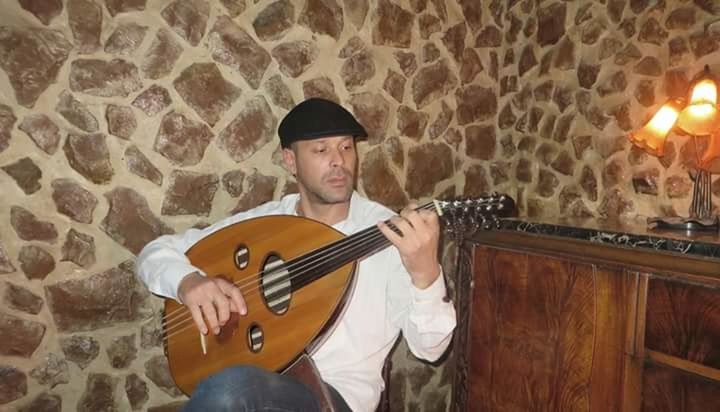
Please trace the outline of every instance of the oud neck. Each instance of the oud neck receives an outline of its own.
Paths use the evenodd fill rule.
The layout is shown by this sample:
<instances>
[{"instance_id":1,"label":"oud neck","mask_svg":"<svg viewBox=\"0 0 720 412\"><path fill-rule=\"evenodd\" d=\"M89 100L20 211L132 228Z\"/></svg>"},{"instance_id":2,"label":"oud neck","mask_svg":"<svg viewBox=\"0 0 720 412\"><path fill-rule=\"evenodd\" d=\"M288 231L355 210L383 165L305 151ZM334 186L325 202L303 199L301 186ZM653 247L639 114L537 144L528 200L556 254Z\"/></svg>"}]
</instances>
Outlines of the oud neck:
<instances>
[{"instance_id":1,"label":"oud neck","mask_svg":"<svg viewBox=\"0 0 720 412\"><path fill-rule=\"evenodd\" d=\"M358 232L322 247L287 263L291 267L295 266L299 268L291 270L292 275L292 289L296 290L352 262L379 252L389 246L390 242L377 226L373 225ZM434 210L433 203L426 203L415 210L426 209ZM399 229L388 220L384 221L395 233L400 233ZM301 265L297 265L300 261L305 262Z\"/></svg>"}]
</instances>

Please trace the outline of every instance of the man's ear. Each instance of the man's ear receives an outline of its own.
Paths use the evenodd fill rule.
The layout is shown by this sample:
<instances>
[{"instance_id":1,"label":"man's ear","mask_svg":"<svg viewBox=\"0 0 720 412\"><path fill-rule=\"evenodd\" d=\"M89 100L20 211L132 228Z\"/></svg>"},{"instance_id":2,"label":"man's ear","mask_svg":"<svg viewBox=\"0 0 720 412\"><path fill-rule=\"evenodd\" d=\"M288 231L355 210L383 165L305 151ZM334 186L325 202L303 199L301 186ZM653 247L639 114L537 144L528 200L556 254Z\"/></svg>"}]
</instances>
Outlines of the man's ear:
<instances>
[{"instance_id":1,"label":"man's ear","mask_svg":"<svg viewBox=\"0 0 720 412\"><path fill-rule=\"evenodd\" d=\"M282 153L283 161L287 170L294 176L295 176L297 172L296 161L296 156L294 151L290 148L283 148Z\"/></svg>"}]
</instances>

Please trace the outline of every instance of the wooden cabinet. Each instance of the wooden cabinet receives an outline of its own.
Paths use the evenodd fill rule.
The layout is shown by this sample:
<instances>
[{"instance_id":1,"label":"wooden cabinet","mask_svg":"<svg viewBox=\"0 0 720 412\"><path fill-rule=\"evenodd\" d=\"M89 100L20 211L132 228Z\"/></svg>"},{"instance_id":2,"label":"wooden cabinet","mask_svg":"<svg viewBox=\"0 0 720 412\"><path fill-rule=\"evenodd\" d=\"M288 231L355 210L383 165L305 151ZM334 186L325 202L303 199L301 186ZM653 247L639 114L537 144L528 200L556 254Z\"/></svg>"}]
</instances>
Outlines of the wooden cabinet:
<instances>
[{"instance_id":1,"label":"wooden cabinet","mask_svg":"<svg viewBox=\"0 0 720 412\"><path fill-rule=\"evenodd\" d=\"M660 279L650 279L647 294L647 305L645 331L645 353L648 360L643 373L642 406L645 411L720 411L720 289L716 289Z\"/></svg>"},{"instance_id":2,"label":"wooden cabinet","mask_svg":"<svg viewBox=\"0 0 720 412\"><path fill-rule=\"evenodd\" d=\"M455 344L456 368L454 404L459 411L720 411L720 262L671 254L595 245L585 242L516 233L487 232L465 243L458 281L458 305L460 321Z\"/></svg>"}]
</instances>

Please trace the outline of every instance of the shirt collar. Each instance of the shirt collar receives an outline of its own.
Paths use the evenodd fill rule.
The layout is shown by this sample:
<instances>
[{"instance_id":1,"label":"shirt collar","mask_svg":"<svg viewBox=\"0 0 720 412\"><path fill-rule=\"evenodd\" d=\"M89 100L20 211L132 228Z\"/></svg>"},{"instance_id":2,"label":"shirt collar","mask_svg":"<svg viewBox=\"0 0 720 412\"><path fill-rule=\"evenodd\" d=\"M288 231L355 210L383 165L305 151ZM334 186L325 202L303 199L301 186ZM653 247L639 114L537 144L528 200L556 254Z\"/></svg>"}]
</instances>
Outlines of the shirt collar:
<instances>
[{"instance_id":1,"label":"shirt collar","mask_svg":"<svg viewBox=\"0 0 720 412\"><path fill-rule=\"evenodd\" d=\"M345 233L348 226L352 226L352 223L358 215L359 211L357 210L359 206L359 195L355 190L351 195L350 206L347 218L333 225L332 227L340 231ZM299 194L292 194L293 198L291 198L291 207L289 212L293 215L299 216L297 210L297 206L299 199Z\"/></svg>"},{"instance_id":2,"label":"shirt collar","mask_svg":"<svg viewBox=\"0 0 720 412\"><path fill-rule=\"evenodd\" d=\"M348 225L352 225L355 220L356 216L358 216L358 212L357 208L359 207L358 194L356 191L353 191L350 201L350 205L348 214L347 218L333 225L334 228L344 233L348 231Z\"/></svg>"}]
</instances>

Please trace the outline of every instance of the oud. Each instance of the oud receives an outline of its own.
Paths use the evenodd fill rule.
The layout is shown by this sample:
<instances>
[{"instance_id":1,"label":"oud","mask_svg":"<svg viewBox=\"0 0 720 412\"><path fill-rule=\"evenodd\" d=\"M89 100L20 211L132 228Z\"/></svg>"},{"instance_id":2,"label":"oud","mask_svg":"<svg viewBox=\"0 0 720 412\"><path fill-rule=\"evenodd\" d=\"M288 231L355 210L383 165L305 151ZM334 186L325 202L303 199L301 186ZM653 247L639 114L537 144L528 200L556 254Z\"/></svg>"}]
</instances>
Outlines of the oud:
<instances>
[{"instance_id":1,"label":"oud","mask_svg":"<svg viewBox=\"0 0 720 412\"><path fill-rule=\"evenodd\" d=\"M173 299L166 299L163 323L165 350L176 385L186 394L191 394L195 386L207 376L233 365L252 365L274 371L283 371L305 353L311 353L332 327L354 285L356 261L388 247L390 243L375 225L348 236L320 222L297 216L276 215L253 218L233 224L209 235L194 245L186 254L192 264L211 277L220 276L237 286L243 294L248 310L244 317L233 313L218 335L202 335L196 327L189 311ZM497 217L514 214L514 201L508 195L494 195L463 201L434 201L417 208L437 210L447 230L459 232L487 228L497 223Z\"/></svg>"}]
</instances>

